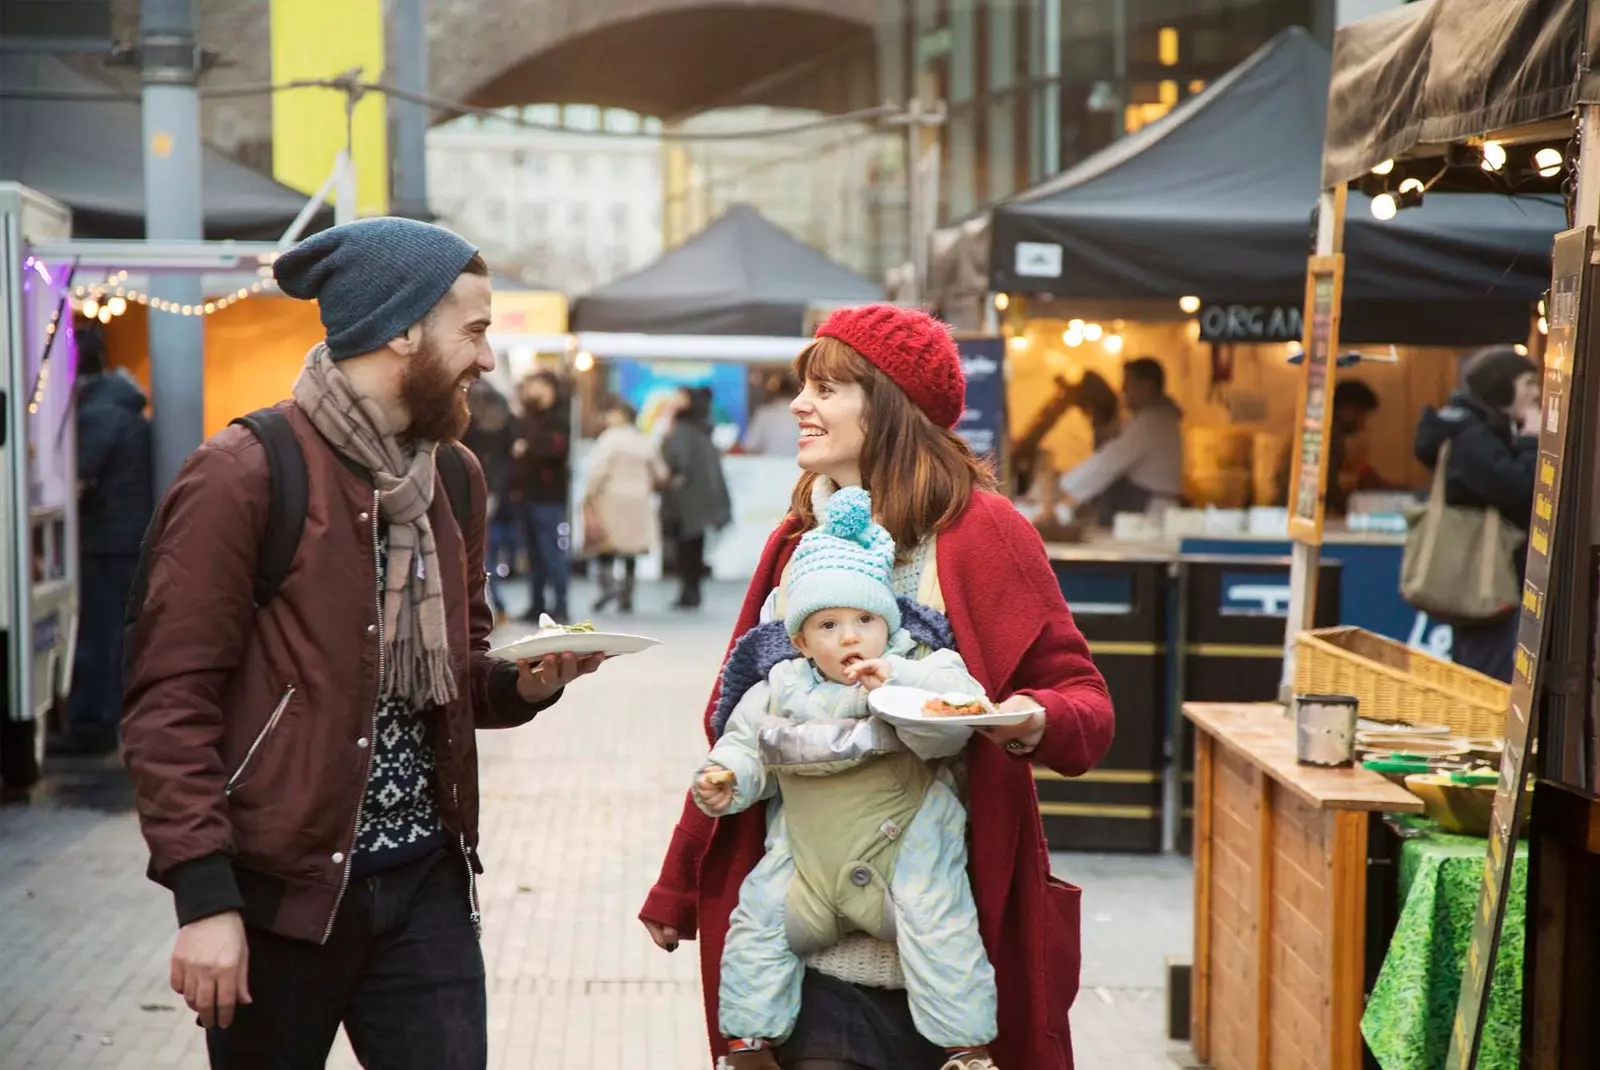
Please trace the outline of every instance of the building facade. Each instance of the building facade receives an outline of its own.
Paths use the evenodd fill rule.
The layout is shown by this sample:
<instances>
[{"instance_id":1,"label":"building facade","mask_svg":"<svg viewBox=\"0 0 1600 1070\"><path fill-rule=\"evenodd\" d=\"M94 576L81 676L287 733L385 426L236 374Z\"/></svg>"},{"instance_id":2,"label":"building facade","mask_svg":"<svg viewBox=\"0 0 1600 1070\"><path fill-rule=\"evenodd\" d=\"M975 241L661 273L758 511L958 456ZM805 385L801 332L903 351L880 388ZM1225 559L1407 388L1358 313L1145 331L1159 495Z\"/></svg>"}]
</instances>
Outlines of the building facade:
<instances>
[{"instance_id":1,"label":"building facade","mask_svg":"<svg viewBox=\"0 0 1600 1070\"><path fill-rule=\"evenodd\" d=\"M904 100L917 93L946 103L939 218L948 223L1041 181L1160 117L1220 77L1287 26L1305 26L1330 43L1335 26L1399 5L1402 0L884 0L880 0L879 78L885 99Z\"/></svg>"},{"instance_id":2,"label":"building facade","mask_svg":"<svg viewBox=\"0 0 1600 1070\"><path fill-rule=\"evenodd\" d=\"M432 129L427 136L430 203L442 222L480 245L495 274L528 285L580 295L650 263L662 249L660 123L628 112L582 105L535 105L505 113L560 130L526 129L503 118L463 118Z\"/></svg>"}]
</instances>

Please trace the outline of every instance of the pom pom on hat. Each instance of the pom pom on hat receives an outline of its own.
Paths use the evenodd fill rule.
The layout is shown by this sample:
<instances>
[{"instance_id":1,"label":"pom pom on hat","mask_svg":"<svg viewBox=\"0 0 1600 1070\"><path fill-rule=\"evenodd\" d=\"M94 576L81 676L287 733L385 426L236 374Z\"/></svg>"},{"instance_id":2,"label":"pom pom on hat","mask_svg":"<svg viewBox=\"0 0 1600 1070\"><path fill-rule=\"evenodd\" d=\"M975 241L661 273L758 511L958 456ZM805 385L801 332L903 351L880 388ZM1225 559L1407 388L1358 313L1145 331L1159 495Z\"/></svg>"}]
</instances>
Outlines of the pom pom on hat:
<instances>
[{"instance_id":1,"label":"pom pom on hat","mask_svg":"<svg viewBox=\"0 0 1600 1070\"><path fill-rule=\"evenodd\" d=\"M828 502L825 514L825 528L828 534L851 541L862 541L860 537L872 523L870 495L864 489L857 487L846 487L836 491Z\"/></svg>"},{"instance_id":2,"label":"pom pom on hat","mask_svg":"<svg viewBox=\"0 0 1600 1070\"><path fill-rule=\"evenodd\" d=\"M954 429L965 407L966 382L956 344L946 324L923 311L883 303L836 310L817 328L816 337L831 337L849 346L890 378L937 426Z\"/></svg>"},{"instance_id":3,"label":"pom pom on hat","mask_svg":"<svg viewBox=\"0 0 1600 1070\"><path fill-rule=\"evenodd\" d=\"M885 617L891 635L901 627L901 613L891 585L896 546L886 530L871 520L871 498L864 489L854 487L838 489L828 501L821 526L802 535L789 567L785 625L791 637L799 632L808 616L820 610L838 608L859 609Z\"/></svg>"}]
</instances>

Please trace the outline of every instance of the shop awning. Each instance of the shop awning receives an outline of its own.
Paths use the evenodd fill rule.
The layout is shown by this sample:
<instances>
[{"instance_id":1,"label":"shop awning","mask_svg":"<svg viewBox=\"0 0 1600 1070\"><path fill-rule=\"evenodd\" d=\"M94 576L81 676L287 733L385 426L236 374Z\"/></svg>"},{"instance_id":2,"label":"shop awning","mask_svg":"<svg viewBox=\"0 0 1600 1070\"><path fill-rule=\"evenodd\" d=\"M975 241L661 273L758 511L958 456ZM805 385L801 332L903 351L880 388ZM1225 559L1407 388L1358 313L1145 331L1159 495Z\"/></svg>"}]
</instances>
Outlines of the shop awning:
<instances>
[{"instance_id":1,"label":"shop awning","mask_svg":"<svg viewBox=\"0 0 1600 1070\"><path fill-rule=\"evenodd\" d=\"M1420 0L1341 28L1335 37L1322 184L1328 186L1356 179L1384 160L1405 156L1421 149L1571 115L1580 97L1587 0Z\"/></svg>"},{"instance_id":2,"label":"shop awning","mask_svg":"<svg viewBox=\"0 0 1600 1070\"><path fill-rule=\"evenodd\" d=\"M1190 294L1210 303L1301 305L1318 193L1330 54L1304 29L1292 28L1160 121L1127 136L1054 178L941 233L934 241L930 282L941 311L959 319L972 310L974 287L1087 301L1173 301ZM1375 219L1366 198L1352 191L1347 216L1344 333L1346 340L1454 344L1526 339L1528 307L1547 286L1552 235L1566 226L1559 198L1432 196L1388 222Z\"/></svg>"},{"instance_id":3,"label":"shop awning","mask_svg":"<svg viewBox=\"0 0 1600 1070\"><path fill-rule=\"evenodd\" d=\"M705 229L643 269L575 301L572 311L573 330L657 334L741 335L799 337L803 332L808 306L821 303L864 303L882 299L881 288L809 247L746 205L734 205Z\"/></svg>"},{"instance_id":4,"label":"shop awning","mask_svg":"<svg viewBox=\"0 0 1600 1070\"><path fill-rule=\"evenodd\" d=\"M135 239L144 237L145 196L143 175L141 109L137 100L52 100L0 95L0 179L16 181L48 195L72 208L74 235L81 238ZM205 237L212 239L275 240L289 227L309 198L209 146L202 146L202 189ZM9 90L39 90L72 93L106 93L110 87L47 55L8 55L0 85ZM332 211L325 209L312 219L307 234L332 224Z\"/></svg>"}]
</instances>

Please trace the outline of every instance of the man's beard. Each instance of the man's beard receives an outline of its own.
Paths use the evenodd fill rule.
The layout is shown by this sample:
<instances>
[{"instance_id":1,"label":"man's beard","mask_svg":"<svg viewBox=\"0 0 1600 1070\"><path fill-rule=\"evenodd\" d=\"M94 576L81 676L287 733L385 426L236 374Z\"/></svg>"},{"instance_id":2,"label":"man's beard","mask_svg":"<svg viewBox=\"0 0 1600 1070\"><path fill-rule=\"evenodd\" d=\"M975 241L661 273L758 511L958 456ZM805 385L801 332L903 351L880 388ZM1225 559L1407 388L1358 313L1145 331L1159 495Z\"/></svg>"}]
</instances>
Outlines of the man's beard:
<instances>
[{"instance_id":1,"label":"man's beard","mask_svg":"<svg viewBox=\"0 0 1600 1070\"><path fill-rule=\"evenodd\" d=\"M437 347L425 335L420 349L408 362L402 381L402 399L411 417L408 433L413 439L442 443L456 442L470 425L471 415L467 391L463 389L463 384L477 377L470 372L464 376L453 375L441 356Z\"/></svg>"}]
</instances>

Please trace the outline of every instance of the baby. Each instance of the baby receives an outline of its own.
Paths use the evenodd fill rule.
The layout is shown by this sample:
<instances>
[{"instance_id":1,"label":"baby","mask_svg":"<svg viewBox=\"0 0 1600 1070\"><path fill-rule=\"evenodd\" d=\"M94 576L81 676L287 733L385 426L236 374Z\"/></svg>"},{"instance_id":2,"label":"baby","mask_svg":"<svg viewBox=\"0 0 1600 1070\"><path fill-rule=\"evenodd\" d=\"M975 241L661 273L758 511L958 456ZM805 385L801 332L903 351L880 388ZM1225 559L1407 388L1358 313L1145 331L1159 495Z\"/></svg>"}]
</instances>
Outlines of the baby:
<instances>
[{"instance_id":1,"label":"baby","mask_svg":"<svg viewBox=\"0 0 1600 1070\"><path fill-rule=\"evenodd\" d=\"M944 1070L993 1070L986 1048L996 1034L995 976L982 944L967 870L964 807L926 763L962 752L971 729L950 725L898 729L870 715L866 694L890 682L937 692L984 693L954 650L938 650L917 661L890 582L896 550L886 530L871 521L871 501L864 489L844 488L832 495L823 525L801 537L787 576L785 626L799 656L779 663L740 698L692 789L697 805L714 817L768 802L767 852L742 885L723 951L719 1004L721 1032L730 1039L731 1068L777 1067L769 1049L787 1039L798 1017L804 958L857 931L897 944L914 1024L923 1037L950 1052Z\"/></svg>"}]
</instances>

